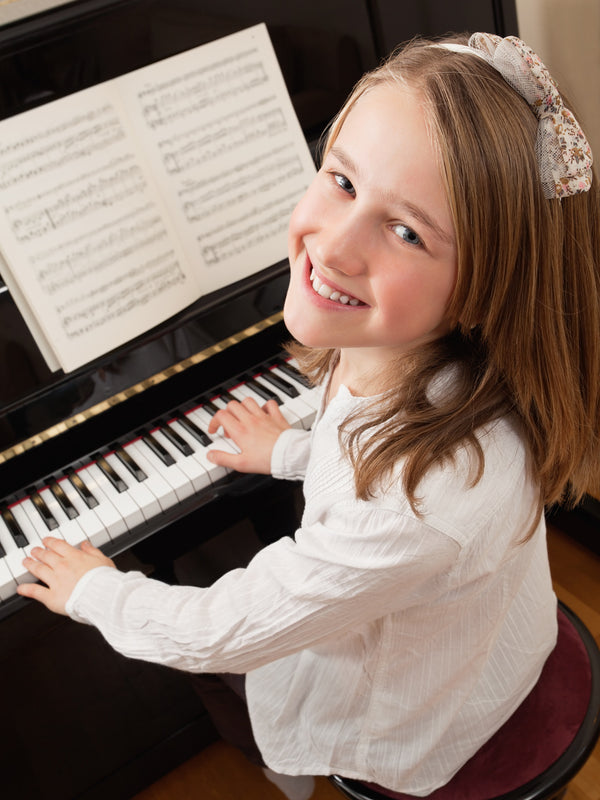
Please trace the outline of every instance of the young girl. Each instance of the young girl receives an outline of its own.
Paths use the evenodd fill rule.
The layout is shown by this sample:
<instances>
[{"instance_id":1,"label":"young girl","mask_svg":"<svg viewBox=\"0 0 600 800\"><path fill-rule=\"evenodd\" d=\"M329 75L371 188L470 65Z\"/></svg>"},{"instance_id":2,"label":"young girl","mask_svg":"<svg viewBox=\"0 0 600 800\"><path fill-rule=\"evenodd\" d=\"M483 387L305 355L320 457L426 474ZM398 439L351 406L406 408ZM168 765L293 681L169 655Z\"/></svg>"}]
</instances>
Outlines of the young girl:
<instances>
[{"instance_id":1,"label":"young girl","mask_svg":"<svg viewBox=\"0 0 600 800\"><path fill-rule=\"evenodd\" d=\"M322 408L311 433L290 429L274 404L232 403L212 420L240 446L240 454L213 453L214 461L230 468L304 480L305 510L300 530L261 550L246 568L227 573L210 588L169 587L136 573L121 574L100 551L50 538L24 563L43 584L23 584L19 592L77 620L96 625L111 645L124 654L197 673L244 673L252 728L264 762L276 772L291 775L342 774L418 796L442 786L509 717L533 687L555 642L557 622L545 543L544 504L580 499L596 467L599 424L599 210L587 141L539 59L519 40L476 33L467 44L413 42L360 82L330 129L321 169L292 216L289 238L291 278L284 314L302 367L322 388Z\"/></svg>"}]
</instances>

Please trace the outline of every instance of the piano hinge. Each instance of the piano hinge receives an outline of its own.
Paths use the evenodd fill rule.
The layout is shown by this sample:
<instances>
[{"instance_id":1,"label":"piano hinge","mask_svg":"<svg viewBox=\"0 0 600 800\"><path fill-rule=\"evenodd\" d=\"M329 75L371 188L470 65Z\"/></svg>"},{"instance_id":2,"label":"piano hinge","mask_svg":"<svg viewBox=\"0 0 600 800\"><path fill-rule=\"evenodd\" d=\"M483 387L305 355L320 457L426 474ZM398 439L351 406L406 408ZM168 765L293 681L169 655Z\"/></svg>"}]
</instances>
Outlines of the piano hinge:
<instances>
[{"instance_id":1,"label":"piano hinge","mask_svg":"<svg viewBox=\"0 0 600 800\"><path fill-rule=\"evenodd\" d=\"M0 452L0 465L5 462L34 448L78 425L83 423L92 418L99 415L122 402L180 373L241 342L282 321L284 313L278 312L268 317L263 319L251 326L230 336L191 356L163 370L85 410Z\"/></svg>"}]
</instances>

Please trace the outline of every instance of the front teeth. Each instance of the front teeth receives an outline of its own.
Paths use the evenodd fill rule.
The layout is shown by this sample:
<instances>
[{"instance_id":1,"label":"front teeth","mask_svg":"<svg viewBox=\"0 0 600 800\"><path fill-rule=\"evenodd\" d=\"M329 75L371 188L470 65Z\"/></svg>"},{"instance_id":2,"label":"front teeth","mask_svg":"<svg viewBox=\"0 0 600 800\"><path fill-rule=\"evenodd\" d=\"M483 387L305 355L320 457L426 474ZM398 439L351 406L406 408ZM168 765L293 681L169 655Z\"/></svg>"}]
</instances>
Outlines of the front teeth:
<instances>
[{"instance_id":1,"label":"front teeth","mask_svg":"<svg viewBox=\"0 0 600 800\"><path fill-rule=\"evenodd\" d=\"M326 284L321 282L312 269L310 278L314 291L322 297L344 304L348 304L354 306L358 305L360 301L357 299L345 294L342 294L338 291L333 289Z\"/></svg>"}]
</instances>

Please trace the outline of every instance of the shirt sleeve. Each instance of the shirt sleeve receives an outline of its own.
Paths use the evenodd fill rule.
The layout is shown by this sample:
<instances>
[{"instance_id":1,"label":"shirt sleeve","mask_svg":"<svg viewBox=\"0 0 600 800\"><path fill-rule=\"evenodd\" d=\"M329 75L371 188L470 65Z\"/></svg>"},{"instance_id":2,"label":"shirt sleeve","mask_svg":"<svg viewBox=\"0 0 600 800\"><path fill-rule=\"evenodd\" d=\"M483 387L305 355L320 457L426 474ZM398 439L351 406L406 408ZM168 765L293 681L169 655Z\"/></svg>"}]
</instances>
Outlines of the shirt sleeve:
<instances>
[{"instance_id":1,"label":"shirt sleeve","mask_svg":"<svg viewBox=\"0 0 600 800\"><path fill-rule=\"evenodd\" d=\"M276 479L299 480L304 479L310 454L311 432L300 429L290 428L282 433L278 438L273 449L271 457L271 473Z\"/></svg>"},{"instance_id":2,"label":"shirt sleeve","mask_svg":"<svg viewBox=\"0 0 600 800\"><path fill-rule=\"evenodd\" d=\"M456 556L456 543L415 519L377 510L357 519L356 513L341 515L334 529L320 524L298 530L295 540L286 536L260 551L246 568L230 571L209 588L169 586L137 572L123 573L109 567L96 568L81 579L68 603L68 612L73 619L95 625L113 648L125 655L193 672L245 672L352 630L406 604L435 596L436 578Z\"/></svg>"}]
</instances>

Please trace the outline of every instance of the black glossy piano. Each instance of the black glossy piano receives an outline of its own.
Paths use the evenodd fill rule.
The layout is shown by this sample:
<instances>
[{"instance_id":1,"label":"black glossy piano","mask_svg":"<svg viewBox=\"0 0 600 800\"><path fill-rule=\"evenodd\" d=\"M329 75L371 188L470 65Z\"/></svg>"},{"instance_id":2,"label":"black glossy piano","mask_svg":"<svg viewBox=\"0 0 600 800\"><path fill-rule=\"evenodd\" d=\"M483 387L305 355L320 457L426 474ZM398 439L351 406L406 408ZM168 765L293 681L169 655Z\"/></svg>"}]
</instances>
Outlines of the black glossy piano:
<instances>
[{"instance_id":1,"label":"black glossy piano","mask_svg":"<svg viewBox=\"0 0 600 800\"><path fill-rule=\"evenodd\" d=\"M0 772L3 797L24 800L117 799L130 797L216 736L184 675L114 655L95 631L56 616L14 594L18 581L27 580L21 557L47 533L60 535L75 544L88 538L125 568L138 568L162 580L179 580L175 565L203 544L240 525L250 526L259 545L294 529L298 506L297 487L267 478L230 474L206 461L206 450L227 445L206 431L211 414L232 397L276 398L292 424L309 428L315 412L313 397L282 349L288 337L280 315L287 284L287 262L279 263L248 279L209 295L146 335L69 374L49 371L6 287L0 280L0 635L1 718ZM7 21L0 15L0 119L256 23L266 21L297 114L309 144L313 145L359 76L399 42L419 32L429 35L464 29L516 33L516 15L513 2L405 2L390 0L323 0L289 4L271 0L84 0L54 4L35 16L19 15L20 0L14 0Z\"/></svg>"}]
</instances>

